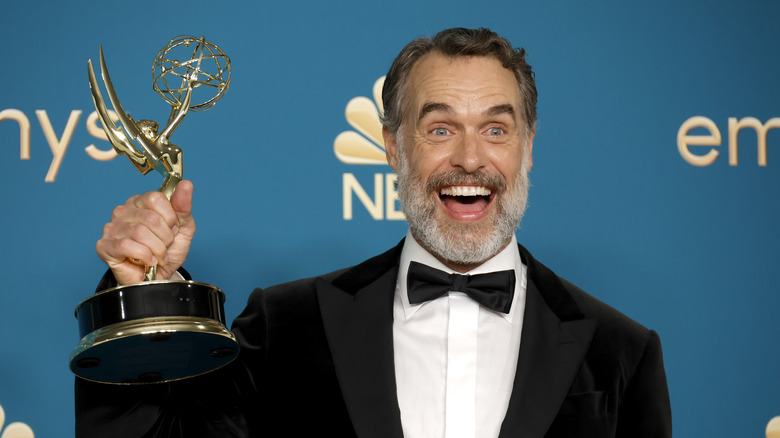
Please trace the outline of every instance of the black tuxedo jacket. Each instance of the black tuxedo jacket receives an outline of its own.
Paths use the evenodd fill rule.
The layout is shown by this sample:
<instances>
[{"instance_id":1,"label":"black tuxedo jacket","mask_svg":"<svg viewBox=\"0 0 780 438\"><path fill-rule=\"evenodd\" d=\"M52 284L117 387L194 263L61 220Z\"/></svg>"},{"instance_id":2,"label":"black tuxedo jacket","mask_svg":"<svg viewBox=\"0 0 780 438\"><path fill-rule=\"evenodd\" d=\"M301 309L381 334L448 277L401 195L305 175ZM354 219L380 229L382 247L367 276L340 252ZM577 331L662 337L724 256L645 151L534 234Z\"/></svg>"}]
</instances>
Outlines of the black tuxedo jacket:
<instances>
[{"instance_id":1,"label":"black tuxedo jacket","mask_svg":"<svg viewBox=\"0 0 780 438\"><path fill-rule=\"evenodd\" d=\"M341 437L401 438L402 430L396 392L392 338L392 307L401 245L350 269L252 292L245 311L234 322L233 329L243 347L239 358L230 365L208 375L168 384L133 386L100 385L76 379L76 437L302 437L326 435ZM521 258L528 267L527 298L517 370L507 411L499 437L671 437L671 412L659 339L655 334L562 279L537 261L520 245ZM105 280L99 289L111 286Z\"/></svg>"}]
</instances>

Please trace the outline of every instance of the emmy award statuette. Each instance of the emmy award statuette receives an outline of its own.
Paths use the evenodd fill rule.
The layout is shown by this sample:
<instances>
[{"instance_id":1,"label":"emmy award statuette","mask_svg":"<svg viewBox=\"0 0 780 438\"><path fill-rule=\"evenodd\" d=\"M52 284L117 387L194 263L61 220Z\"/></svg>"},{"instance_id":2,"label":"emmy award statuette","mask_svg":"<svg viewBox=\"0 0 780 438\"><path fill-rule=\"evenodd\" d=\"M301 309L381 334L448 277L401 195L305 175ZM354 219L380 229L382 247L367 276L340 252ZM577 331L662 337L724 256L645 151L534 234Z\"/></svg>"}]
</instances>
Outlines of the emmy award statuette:
<instances>
[{"instance_id":1,"label":"emmy award statuette","mask_svg":"<svg viewBox=\"0 0 780 438\"><path fill-rule=\"evenodd\" d=\"M156 266L146 266L144 282L116 287L98 292L79 304L75 312L82 340L70 356L70 368L77 375L87 380L116 384L135 384L165 382L200 375L226 365L237 356L240 349L235 337L226 327L223 305L226 296L220 289L212 285L191 281L166 281L156 280ZM169 200L182 176L182 150L170 142L171 136L188 112L209 109L226 93L230 82L230 60L220 48L202 38L179 36L170 41L157 55L153 64L154 89L172 108L166 127L158 133L159 124L150 120L135 120L122 109L110 78L101 46L100 51L101 72L110 101L124 131L116 126L110 117L96 80L91 61L88 61L88 74L93 100L109 140L118 153L126 155L143 175L155 169L165 177L160 190ZM212 91L208 99L196 104L193 100L193 92Z\"/></svg>"}]
</instances>

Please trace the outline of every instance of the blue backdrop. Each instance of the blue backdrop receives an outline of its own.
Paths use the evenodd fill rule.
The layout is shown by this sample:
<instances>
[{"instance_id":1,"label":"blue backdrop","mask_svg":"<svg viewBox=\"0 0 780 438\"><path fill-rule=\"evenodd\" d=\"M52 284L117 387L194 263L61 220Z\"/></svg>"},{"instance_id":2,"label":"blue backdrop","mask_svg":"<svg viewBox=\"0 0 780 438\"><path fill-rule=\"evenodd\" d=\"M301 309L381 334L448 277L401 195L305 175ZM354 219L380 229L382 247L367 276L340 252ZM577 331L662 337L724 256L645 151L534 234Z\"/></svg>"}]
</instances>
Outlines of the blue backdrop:
<instances>
[{"instance_id":1,"label":"blue backdrop","mask_svg":"<svg viewBox=\"0 0 780 438\"><path fill-rule=\"evenodd\" d=\"M142 177L124 157L106 162L93 158L84 148L110 149L108 143L91 135L86 120L93 111L85 64L102 43L115 87L126 110L134 116L164 121L170 109L151 89L151 65L156 53L176 34L204 35L221 46L233 60L232 85L226 97L207 113L190 113L172 139L185 153L185 176L195 182L195 209L198 231L187 265L197 279L220 286L228 295L227 312L230 321L242 308L251 289L352 265L395 244L405 234L405 222L393 219L396 203L386 207L388 165L345 164L334 155L334 138L353 129L345 118L345 105L356 96L372 97L372 87L407 41L451 26L490 27L527 50L539 84L539 117L529 209L517 239L561 275L661 334L677 437L762 437L769 419L780 414L780 296L778 289L780 190L780 132L771 129L780 115L780 3L772 1L660 1L643 3L562 1L472 2L369 1L209 2L63 2L46 0L0 4L0 169L2 312L0 326L0 405L5 412L7 435L27 436L10 422L24 422L39 438L73 436L72 381L66 359L78 340L73 308L91 293L104 268L93 248L113 207L135 193L156 188L162 180L156 173ZM759 165L759 145L766 139L766 165ZM742 126L755 117L759 129Z\"/></svg>"}]
</instances>

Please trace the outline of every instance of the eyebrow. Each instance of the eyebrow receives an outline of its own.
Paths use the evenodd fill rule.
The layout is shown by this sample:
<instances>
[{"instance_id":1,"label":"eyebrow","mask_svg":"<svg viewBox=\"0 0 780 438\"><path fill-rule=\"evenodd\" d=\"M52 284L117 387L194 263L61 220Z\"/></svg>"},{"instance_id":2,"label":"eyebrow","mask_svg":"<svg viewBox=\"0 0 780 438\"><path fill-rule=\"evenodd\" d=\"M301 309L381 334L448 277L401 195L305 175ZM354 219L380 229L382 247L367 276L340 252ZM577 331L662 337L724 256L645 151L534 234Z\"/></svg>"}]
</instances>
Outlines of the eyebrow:
<instances>
[{"instance_id":1,"label":"eyebrow","mask_svg":"<svg viewBox=\"0 0 780 438\"><path fill-rule=\"evenodd\" d=\"M431 102L424 104L420 112L418 117L418 121L423 119L428 113L435 112L444 112L448 113L452 112L452 107L447 104L439 102Z\"/></svg>"},{"instance_id":2,"label":"eyebrow","mask_svg":"<svg viewBox=\"0 0 780 438\"><path fill-rule=\"evenodd\" d=\"M418 117L418 121L423 119L428 114L434 112L440 112L451 113L453 110L449 104L438 102L430 102L423 105ZM492 116L503 114L507 114L510 116L514 117L515 113L514 107L510 104L501 104L489 108L486 112L487 115Z\"/></svg>"},{"instance_id":3,"label":"eyebrow","mask_svg":"<svg viewBox=\"0 0 780 438\"><path fill-rule=\"evenodd\" d=\"M511 116L515 115L514 107L510 104L502 104L489 108L486 115L492 115L507 114Z\"/></svg>"}]
</instances>

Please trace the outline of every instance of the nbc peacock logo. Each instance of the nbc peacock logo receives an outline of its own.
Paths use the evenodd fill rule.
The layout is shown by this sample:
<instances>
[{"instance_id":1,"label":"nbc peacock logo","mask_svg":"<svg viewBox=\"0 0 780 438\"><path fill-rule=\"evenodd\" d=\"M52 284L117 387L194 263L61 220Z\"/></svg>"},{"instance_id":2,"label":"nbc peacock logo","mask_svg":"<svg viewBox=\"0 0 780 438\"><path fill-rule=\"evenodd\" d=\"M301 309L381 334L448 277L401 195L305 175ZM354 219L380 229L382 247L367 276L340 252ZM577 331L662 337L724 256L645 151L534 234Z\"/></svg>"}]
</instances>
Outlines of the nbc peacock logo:
<instances>
[{"instance_id":1,"label":"nbc peacock logo","mask_svg":"<svg viewBox=\"0 0 780 438\"><path fill-rule=\"evenodd\" d=\"M10 423L4 430L3 427L5 424L5 414L1 405L0 407L0 432L0 438L34 438L34 434L31 428L27 424L19 422Z\"/></svg>"},{"instance_id":2,"label":"nbc peacock logo","mask_svg":"<svg viewBox=\"0 0 780 438\"><path fill-rule=\"evenodd\" d=\"M334 153L341 162L351 165L364 165L387 166L380 115L383 111L381 92L385 79L384 75L373 84L373 100L363 96L355 97L348 102L345 111L345 117L349 125L354 129L342 132L334 139ZM374 220L404 220L405 216L400 210L395 182L396 182L396 173L384 171L373 174L373 198L365 188L370 184L360 182L352 172L344 173L342 178L343 188L343 220L353 220L353 199L356 198Z\"/></svg>"},{"instance_id":3,"label":"nbc peacock logo","mask_svg":"<svg viewBox=\"0 0 780 438\"><path fill-rule=\"evenodd\" d=\"M334 153L339 160L347 164L356 164L383 165L387 164L380 120L380 115L383 111L381 92L385 79L384 75L376 81L373 88L374 101L364 96L355 97L348 102L345 111L346 120L356 131L344 131L337 136L334 142Z\"/></svg>"}]
</instances>

